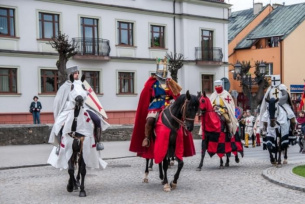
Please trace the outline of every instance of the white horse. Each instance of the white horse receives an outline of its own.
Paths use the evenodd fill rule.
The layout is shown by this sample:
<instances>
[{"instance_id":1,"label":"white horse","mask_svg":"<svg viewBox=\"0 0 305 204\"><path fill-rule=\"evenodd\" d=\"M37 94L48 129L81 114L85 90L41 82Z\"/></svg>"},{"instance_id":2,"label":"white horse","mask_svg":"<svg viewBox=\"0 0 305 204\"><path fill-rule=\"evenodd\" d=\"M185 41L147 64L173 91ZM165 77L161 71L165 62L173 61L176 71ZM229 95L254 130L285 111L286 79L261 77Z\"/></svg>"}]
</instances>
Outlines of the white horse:
<instances>
[{"instance_id":1,"label":"white horse","mask_svg":"<svg viewBox=\"0 0 305 204\"><path fill-rule=\"evenodd\" d=\"M84 102L88 94L82 82L84 81L84 77L80 80L74 80L72 76L69 77L72 83L71 90L69 94L69 100L65 106L64 110L56 119L48 142L55 145L49 157L48 161L54 168L67 169L70 176L66 191L71 192L78 189L78 185L80 188L80 197L85 197L86 193L84 189L84 180L86 173L86 167L93 168L106 168L107 163L102 160L100 156L100 152L96 151L96 145L93 133L94 131L94 126L86 107L84 107ZM75 167L77 163L79 168L76 180L74 175ZM80 174L81 176L81 182L79 186Z\"/></svg>"}]
</instances>

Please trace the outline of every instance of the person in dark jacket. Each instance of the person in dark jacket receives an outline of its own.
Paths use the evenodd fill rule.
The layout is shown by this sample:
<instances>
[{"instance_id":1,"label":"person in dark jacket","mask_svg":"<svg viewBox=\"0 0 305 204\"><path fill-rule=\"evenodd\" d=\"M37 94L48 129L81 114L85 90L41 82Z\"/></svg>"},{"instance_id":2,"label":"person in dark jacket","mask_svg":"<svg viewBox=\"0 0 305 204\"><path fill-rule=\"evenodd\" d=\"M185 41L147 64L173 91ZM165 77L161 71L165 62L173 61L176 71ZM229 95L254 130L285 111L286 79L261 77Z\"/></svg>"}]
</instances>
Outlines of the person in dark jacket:
<instances>
[{"instance_id":1,"label":"person in dark jacket","mask_svg":"<svg viewBox=\"0 0 305 204\"><path fill-rule=\"evenodd\" d=\"M31 114L32 112L33 118L33 123L36 124L40 124L40 112L42 108L41 104L38 100L38 98L39 97L35 96L33 98L34 101L31 103L30 110Z\"/></svg>"}]
</instances>

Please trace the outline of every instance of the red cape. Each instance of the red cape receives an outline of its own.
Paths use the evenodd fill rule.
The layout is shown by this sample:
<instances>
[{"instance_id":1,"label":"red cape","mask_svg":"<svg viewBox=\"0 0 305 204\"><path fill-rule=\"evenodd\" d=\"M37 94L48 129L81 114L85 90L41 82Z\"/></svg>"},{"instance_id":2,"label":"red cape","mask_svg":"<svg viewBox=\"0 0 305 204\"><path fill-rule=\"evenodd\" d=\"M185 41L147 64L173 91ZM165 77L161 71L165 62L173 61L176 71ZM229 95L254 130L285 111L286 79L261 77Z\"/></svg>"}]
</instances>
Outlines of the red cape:
<instances>
[{"instance_id":1,"label":"red cape","mask_svg":"<svg viewBox=\"0 0 305 204\"><path fill-rule=\"evenodd\" d=\"M130 151L138 153L138 155L143 157L146 158L153 158L153 142L151 139L151 144L149 148L143 147L142 146L142 142L145 137L145 130L146 118L148 113L148 109L153 89L152 86L156 81L156 78L152 77L150 77L146 82L140 96L136 113L135 122L130 144L130 148L129 149Z\"/></svg>"}]
</instances>

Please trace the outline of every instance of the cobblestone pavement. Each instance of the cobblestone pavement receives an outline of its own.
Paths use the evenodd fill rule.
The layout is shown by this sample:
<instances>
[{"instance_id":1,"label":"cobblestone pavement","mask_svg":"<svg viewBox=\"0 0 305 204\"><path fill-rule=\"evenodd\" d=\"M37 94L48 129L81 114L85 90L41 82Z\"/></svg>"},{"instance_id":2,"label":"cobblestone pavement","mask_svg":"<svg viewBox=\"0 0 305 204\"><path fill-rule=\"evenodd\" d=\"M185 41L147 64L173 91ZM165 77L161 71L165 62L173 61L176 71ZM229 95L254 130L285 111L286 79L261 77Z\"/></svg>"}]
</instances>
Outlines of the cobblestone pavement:
<instances>
[{"instance_id":1,"label":"cobblestone pavement","mask_svg":"<svg viewBox=\"0 0 305 204\"><path fill-rule=\"evenodd\" d=\"M199 172L195 170L198 164L200 156L199 154L190 158L185 158L185 164L178 181L177 189L169 193L163 192L163 188L158 177L157 165L154 165L154 170L149 173L149 184L142 183L145 163L144 159L134 157L134 158L115 159L107 160L109 166L104 170L88 170L87 174L85 187L87 194L87 198L79 198L78 192L67 193L66 188L68 177L67 170L60 171L49 166L0 170L0 203L6 204L15 203L101 203L172 203L176 204L189 203L226 204L269 203L267 204L280 203L302 203L305 199L305 194L300 191L292 190L270 182L262 177L262 172L271 167L267 152L259 148L253 148L245 149L245 157L241 158L241 162L237 164L231 159L230 167L223 169L219 169L219 159L215 156L212 158L206 157L202 171ZM305 155L299 154L296 146L288 153L290 164L297 164L304 161ZM173 178L177 165L168 170L169 176L169 181ZM305 184L305 178L301 178Z\"/></svg>"}]
</instances>

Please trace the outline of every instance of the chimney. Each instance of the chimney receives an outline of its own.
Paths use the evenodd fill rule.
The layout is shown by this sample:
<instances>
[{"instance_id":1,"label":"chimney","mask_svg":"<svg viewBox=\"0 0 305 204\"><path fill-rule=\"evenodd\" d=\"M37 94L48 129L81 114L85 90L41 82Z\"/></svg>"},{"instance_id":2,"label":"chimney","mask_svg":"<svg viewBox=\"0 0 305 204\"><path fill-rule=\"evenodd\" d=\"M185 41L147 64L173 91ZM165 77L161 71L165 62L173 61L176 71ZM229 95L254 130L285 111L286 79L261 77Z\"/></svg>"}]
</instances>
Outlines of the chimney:
<instances>
[{"instance_id":1,"label":"chimney","mask_svg":"<svg viewBox=\"0 0 305 204\"><path fill-rule=\"evenodd\" d=\"M255 15L259 13L262 9L263 7L263 3L254 3L253 14Z\"/></svg>"}]
</instances>

